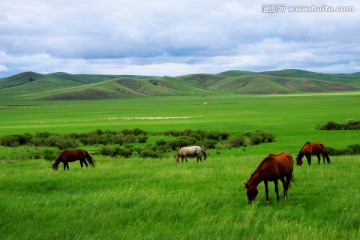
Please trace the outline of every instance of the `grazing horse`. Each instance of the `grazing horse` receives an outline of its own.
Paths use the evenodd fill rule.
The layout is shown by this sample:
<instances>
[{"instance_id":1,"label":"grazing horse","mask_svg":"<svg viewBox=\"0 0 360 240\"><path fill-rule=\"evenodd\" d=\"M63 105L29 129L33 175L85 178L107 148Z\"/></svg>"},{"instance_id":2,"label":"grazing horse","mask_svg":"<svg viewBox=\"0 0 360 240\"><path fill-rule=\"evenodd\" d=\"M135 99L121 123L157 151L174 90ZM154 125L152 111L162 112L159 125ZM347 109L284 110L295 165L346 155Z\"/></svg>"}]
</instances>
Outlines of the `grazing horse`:
<instances>
[{"instance_id":1,"label":"grazing horse","mask_svg":"<svg viewBox=\"0 0 360 240\"><path fill-rule=\"evenodd\" d=\"M183 147L178 151L176 156L175 157L176 163L179 163L179 158L181 157L183 163L185 157L186 163L187 161L187 157L197 157L197 162L199 162L199 159L202 163L202 157L201 159L202 154L204 157L204 161L205 161L207 156L205 151L202 147L196 146L192 146L188 147Z\"/></svg>"},{"instance_id":2,"label":"grazing horse","mask_svg":"<svg viewBox=\"0 0 360 240\"><path fill-rule=\"evenodd\" d=\"M248 181L244 182L247 193L247 198L249 203L252 203L255 199L258 193L257 187L263 180L265 185L266 203L270 202L269 201L268 190L268 181L274 181L275 185L275 190L277 197L278 203L279 201L278 179L280 179L283 185L284 191L284 199L288 198L287 194L289 186L291 181L294 181L292 173L293 173L293 158L289 153L285 152L281 152L277 154L269 154L259 165Z\"/></svg>"},{"instance_id":3,"label":"grazing horse","mask_svg":"<svg viewBox=\"0 0 360 240\"><path fill-rule=\"evenodd\" d=\"M87 168L88 164L88 162L91 166L95 167L95 162L88 152L83 150L64 150L58 157L55 161L52 167L55 172L58 168L58 166L60 162L63 162L64 168L65 171L67 167L68 171L69 170L69 166L68 164L69 162L73 162L79 160L80 160L81 169L83 166L83 164L85 164Z\"/></svg>"},{"instance_id":4,"label":"grazing horse","mask_svg":"<svg viewBox=\"0 0 360 240\"><path fill-rule=\"evenodd\" d=\"M323 160L325 165L325 158L329 164L330 163L330 159L328 155L327 151L324 144L320 142L306 142L304 146L301 149L296 159L297 165L302 165L302 159L304 155L307 159L309 166L311 163L311 155L317 155L318 160L318 164L320 164L320 154L322 154Z\"/></svg>"}]
</instances>

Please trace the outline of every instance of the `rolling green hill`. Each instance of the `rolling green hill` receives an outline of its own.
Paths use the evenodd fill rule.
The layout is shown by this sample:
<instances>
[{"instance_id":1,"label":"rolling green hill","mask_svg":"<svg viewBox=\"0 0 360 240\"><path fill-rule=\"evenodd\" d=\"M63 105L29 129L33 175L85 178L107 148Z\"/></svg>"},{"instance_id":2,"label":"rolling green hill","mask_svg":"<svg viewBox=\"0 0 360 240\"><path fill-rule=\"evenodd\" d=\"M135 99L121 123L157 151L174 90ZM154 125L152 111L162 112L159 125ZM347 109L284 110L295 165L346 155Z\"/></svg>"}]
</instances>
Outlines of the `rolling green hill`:
<instances>
[{"instance_id":1,"label":"rolling green hill","mask_svg":"<svg viewBox=\"0 0 360 240\"><path fill-rule=\"evenodd\" d=\"M224 94L284 94L291 93L314 92L354 91L359 90L360 84L360 73L348 74L328 74L311 72L300 70L290 69L288 70L272 71L255 73L254 72L234 70L215 74L196 74L174 77L139 76L121 75L107 75L73 74L63 73L41 74L30 72L26 72L6 78L0 79L0 96L9 98L14 97L29 99L60 100L89 99L106 99L145 96L175 96L180 95L184 96Z\"/></svg>"}]
</instances>

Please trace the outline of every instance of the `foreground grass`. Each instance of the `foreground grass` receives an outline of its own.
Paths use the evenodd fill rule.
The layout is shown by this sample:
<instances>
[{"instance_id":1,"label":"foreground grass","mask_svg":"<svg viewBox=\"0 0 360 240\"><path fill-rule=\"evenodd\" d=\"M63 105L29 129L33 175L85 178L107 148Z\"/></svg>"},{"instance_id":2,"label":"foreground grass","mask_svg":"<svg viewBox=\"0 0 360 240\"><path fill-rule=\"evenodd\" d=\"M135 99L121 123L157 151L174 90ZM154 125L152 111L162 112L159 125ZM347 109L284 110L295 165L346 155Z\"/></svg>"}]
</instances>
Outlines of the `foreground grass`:
<instances>
[{"instance_id":1,"label":"foreground grass","mask_svg":"<svg viewBox=\"0 0 360 240\"><path fill-rule=\"evenodd\" d=\"M263 184L259 185L259 194L254 205L247 205L243 184L264 156L236 157L227 157L211 156L205 163L197 164L194 159L187 164L176 165L173 159L113 159L96 156L97 164L96 168L80 169L79 163L71 163L69 172L61 170L57 172L51 171L51 163L43 160L3 160L0 164L0 213L0 233L2 239L225 239L357 239L360 233L360 202L360 196L358 172L360 161L358 156L333 157L330 165L295 166L294 174L296 181L289 191L289 200L277 203L272 182L270 186L270 205L266 206L264 202L265 196Z\"/></svg>"}]
</instances>

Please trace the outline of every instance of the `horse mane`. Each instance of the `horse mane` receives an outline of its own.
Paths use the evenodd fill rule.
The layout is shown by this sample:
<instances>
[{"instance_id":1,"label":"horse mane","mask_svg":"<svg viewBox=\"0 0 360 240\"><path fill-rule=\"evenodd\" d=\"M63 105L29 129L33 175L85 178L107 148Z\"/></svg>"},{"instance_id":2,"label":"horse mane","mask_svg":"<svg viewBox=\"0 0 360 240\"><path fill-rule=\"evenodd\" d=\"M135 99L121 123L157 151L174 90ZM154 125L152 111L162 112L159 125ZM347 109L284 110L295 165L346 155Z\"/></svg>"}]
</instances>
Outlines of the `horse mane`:
<instances>
[{"instance_id":1,"label":"horse mane","mask_svg":"<svg viewBox=\"0 0 360 240\"><path fill-rule=\"evenodd\" d=\"M262 166L269 161L274 159L273 156L274 158L275 154L269 154L269 155L265 157L256 169L251 175L251 179L255 174L256 173L257 173Z\"/></svg>"},{"instance_id":2,"label":"horse mane","mask_svg":"<svg viewBox=\"0 0 360 240\"><path fill-rule=\"evenodd\" d=\"M304 155L303 151L306 146L311 144L310 143L309 141L307 142L306 142L300 150L298 154L297 158L302 158Z\"/></svg>"},{"instance_id":3,"label":"horse mane","mask_svg":"<svg viewBox=\"0 0 360 240\"><path fill-rule=\"evenodd\" d=\"M305 143L301 149L302 150L306 145L310 144L309 140L308 142Z\"/></svg>"},{"instance_id":4,"label":"horse mane","mask_svg":"<svg viewBox=\"0 0 360 240\"><path fill-rule=\"evenodd\" d=\"M54 163L54 164L58 164L57 165L61 162L61 155L59 155L56 159Z\"/></svg>"}]
</instances>

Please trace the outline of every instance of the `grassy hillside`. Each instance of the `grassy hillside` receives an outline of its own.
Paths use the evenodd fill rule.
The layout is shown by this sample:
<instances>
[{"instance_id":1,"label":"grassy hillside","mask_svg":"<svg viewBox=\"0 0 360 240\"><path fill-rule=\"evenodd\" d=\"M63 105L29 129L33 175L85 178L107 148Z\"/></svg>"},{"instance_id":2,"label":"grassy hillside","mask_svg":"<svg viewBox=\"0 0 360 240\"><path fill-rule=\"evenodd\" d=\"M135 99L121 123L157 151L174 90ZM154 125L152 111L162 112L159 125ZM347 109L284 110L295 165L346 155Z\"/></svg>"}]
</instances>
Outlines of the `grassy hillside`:
<instances>
[{"instance_id":1,"label":"grassy hillside","mask_svg":"<svg viewBox=\"0 0 360 240\"><path fill-rule=\"evenodd\" d=\"M227 93L238 94L282 94L304 92L321 92L354 91L359 89L360 85L360 74L327 74L310 72L299 70L286 70L256 73L245 71L238 71L234 70L216 74L196 74L174 77L127 76L109 75L100 75L56 73L44 75L31 72L22 73L8 78L0 79L0 90L1 96L10 98L17 97L28 99L58 100L91 99L109 99L142 96L194 96L215 95Z\"/></svg>"},{"instance_id":2,"label":"grassy hillside","mask_svg":"<svg viewBox=\"0 0 360 240\"><path fill-rule=\"evenodd\" d=\"M302 78L312 79L317 80L322 80L324 81L336 83L360 87L360 77L359 79L360 74L359 73L347 74L333 74L317 73L313 72L294 69L289 69L285 70L275 71L262 72L261 74L274 76L281 77Z\"/></svg>"}]
</instances>

